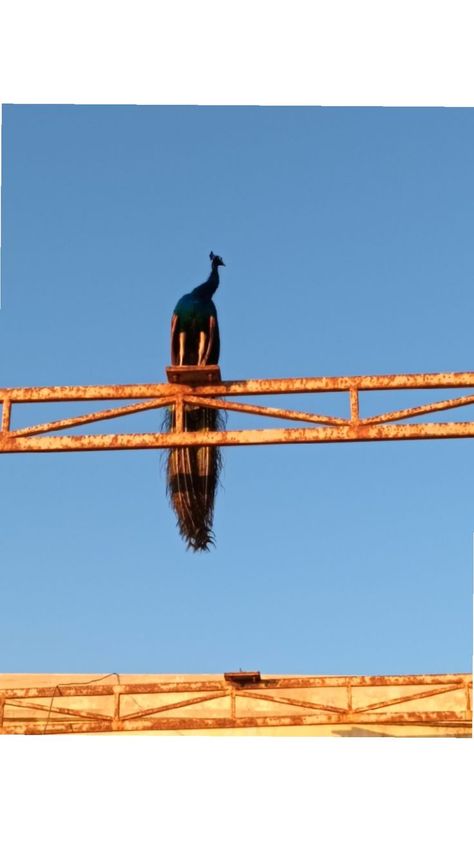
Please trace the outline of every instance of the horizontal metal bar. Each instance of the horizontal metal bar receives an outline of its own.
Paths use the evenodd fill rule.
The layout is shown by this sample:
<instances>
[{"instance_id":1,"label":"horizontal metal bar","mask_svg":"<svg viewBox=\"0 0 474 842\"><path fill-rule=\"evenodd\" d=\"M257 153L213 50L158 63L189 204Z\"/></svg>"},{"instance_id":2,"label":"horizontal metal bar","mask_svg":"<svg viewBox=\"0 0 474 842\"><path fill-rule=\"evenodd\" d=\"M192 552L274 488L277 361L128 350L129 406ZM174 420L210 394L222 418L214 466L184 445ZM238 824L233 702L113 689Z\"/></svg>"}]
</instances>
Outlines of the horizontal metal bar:
<instances>
[{"instance_id":1,"label":"horizontal metal bar","mask_svg":"<svg viewBox=\"0 0 474 842\"><path fill-rule=\"evenodd\" d=\"M376 425L350 424L338 427L263 429L249 430L207 431L160 433L137 433L76 436L63 436L25 437L0 434L0 452L8 453L23 452L50 452L149 449L161 449L198 446L224 446L353 442L388 441L474 437L474 421L468 422L435 423L400 425Z\"/></svg>"},{"instance_id":2,"label":"horizontal metal bar","mask_svg":"<svg viewBox=\"0 0 474 842\"><path fill-rule=\"evenodd\" d=\"M94 721L70 722L50 721L46 728L45 721L16 724L10 723L4 724L1 734L33 735L52 736L52 735L67 734L108 733L113 733L112 723L108 723L103 720Z\"/></svg>"},{"instance_id":3,"label":"horizontal metal bar","mask_svg":"<svg viewBox=\"0 0 474 842\"><path fill-rule=\"evenodd\" d=\"M67 386L11 388L0 389L0 400L8 399L15 402L54 401L154 398L166 397L185 392L190 394L215 396L226 395L291 394L313 392L337 392L355 389L359 391L402 389L425 389L474 387L474 372L347 376L341 377L310 377L302 378L233 380L201 386L160 383L142 384L90 386Z\"/></svg>"},{"instance_id":4,"label":"horizontal metal bar","mask_svg":"<svg viewBox=\"0 0 474 842\"><path fill-rule=\"evenodd\" d=\"M255 727L276 726L296 724L308 724L337 723L341 724L388 723L410 724L415 722L443 724L445 722L455 722L459 723L470 722L470 715L462 711L458 712L449 711L407 712L400 711L387 713L367 713L362 715L351 713L344 714L326 713L307 714L298 716L282 715L244 716L233 719L228 717L189 718L162 718L155 720L151 723L153 730L158 730L170 728L206 728L225 727ZM125 722L123 730L135 730L137 723ZM146 728L146 723L140 723L141 727Z\"/></svg>"},{"instance_id":5,"label":"horizontal metal bar","mask_svg":"<svg viewBox=\"0 0 474 842\"><path fill-rule=\"evenodd\" d=\"M9 435L16 436L30 436L39 434L101 421L116 418L162 407L168 405L172 402L172 398L162 398L158 399L96 412L70 418L58 420L39 425L12 430Z\"/></svg>"},{"instance_id":6,"label":"horizontal metal bar","mask_svg":"<svg viewBox=\"0 0 474 842\"><path fill-rule=\"evenodd\" d=\"M121 721L114 723L113 731L136 731L193 730L282 727L288 726L357 725L385 726L390 725L434 727L459 727L468 735L472 729L470 716L463 712L441 711L431 712L398 712L356 715L352 714L313 714L289 716L265 716L188 718L159 718L151 722L133 721ZM111 732L112 728L104 722L51 722L46 733L76 733ZM3 729L5 733L42 734L44 730L44 724L31 722L31 724L7 725Z\"/></svg>"},{"instance_id":7,"label":"horizontal metal bar","mask_svg":"<svg viewBox=\"0 0 474 842\"><path fill-rule=\"evenodd\" d=\"M265 688L272 688L305 689L323 687L333 688L338 687L381 687L409 686L456 685L460 687L472 686L473 678L471 674L444 674L402 675L392 675L332 676L310 676L271 678L263 678L258 687Z\"/></svg>"},{"instance_id":8,"label":"horizontal metal bar","mask_svg":"<svg viewBox=\"0 0 474 842\"><path fill-rule=\"evenodd\" d=\"M135 695L188 692L221 692L227 687L227 683L218 679L205 681L163 682L151 682L123 684L104 684L96 683L60 685L60 697L112 696L116 693L123 695ZM57 692L57 685L46 687L9 688L0 690L0 695L6 698L39 698L50 697Z\"/></svg>"},{"instance_id":9,"label":"horizontal metal bar","mask_svg":"<svg viewBox=\"0 0 474 842\"><path fill-rule=\"evenodd\" d=\"M173 396L182 392L183 388L194 392L194 388L165 383L157 383L153 384L105 385L75 386L47 386L11 388L0 389L0 400L8 399L15 403L58 402L82 401L155 399Z\"/></svg>"}]
</instances>

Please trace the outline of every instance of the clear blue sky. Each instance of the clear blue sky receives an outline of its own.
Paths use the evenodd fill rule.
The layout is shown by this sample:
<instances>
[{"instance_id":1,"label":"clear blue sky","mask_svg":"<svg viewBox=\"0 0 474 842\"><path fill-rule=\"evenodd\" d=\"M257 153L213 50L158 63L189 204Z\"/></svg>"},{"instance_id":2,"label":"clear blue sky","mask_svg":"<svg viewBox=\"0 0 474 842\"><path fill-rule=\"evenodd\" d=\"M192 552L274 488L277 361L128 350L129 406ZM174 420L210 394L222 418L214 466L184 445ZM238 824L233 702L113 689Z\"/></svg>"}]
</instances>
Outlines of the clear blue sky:
<instances>
[{"instance_id":1,"label":"clear blue sky","mask_svg":"<svg viewBox=\"0 0 474 842\"><path fill-rule=\"evenodd\" d=\"M221 366L224 378L367 374L473 369L473 332L474 112L460 109L212 108L6 106L3 110L2 237L2 308L0 312L0 382L6 386L159 382L169 361L169 320L175 301L208 275L210 248L222 255L227 264L216 297L222 336ZM1 669L6 672L219 672L240 668L272 673L397 673L471 670L473 486L474 441L228 448L215 519L217 549L199 556L184 551L166 497L158 451L0 456L0 611ZM345 413L341 396L292 400L291 406ZM367 396L361 410L372 412L409 404L409 396ZM59 408L17 409L14 425L60 417ZM107 429L149 430L161 422L158 414L111 423Z\"/></svg>"}]
</instances>

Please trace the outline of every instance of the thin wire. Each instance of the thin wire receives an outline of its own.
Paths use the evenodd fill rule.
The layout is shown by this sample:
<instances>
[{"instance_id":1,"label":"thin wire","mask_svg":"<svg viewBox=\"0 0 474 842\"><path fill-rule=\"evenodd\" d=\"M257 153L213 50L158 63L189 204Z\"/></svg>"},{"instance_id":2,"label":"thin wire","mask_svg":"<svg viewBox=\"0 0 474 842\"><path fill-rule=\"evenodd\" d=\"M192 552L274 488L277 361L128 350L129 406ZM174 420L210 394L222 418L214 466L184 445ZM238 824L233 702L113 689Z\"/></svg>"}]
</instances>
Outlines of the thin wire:
<instances>
[{"instance_id":1,"label":"thin wire","mask_svg":"<svg viewBox=\"0 0 474 842\"><path fill-rule=\"evenodd\" d=\"M79 686L86 685L97 682L102 681L109 677L116 676L118 684L120 684L120 675L115 672L110 673L91 680L83 682L72 682L57 684L54 688L53 694L52 696L47 718L43 731L43 735L45 735L49 722L52 710L53 703L56 695L56 691L58 691L60 696L61 694L60 688L67 686Z\"/></svg>"}]
</instances>

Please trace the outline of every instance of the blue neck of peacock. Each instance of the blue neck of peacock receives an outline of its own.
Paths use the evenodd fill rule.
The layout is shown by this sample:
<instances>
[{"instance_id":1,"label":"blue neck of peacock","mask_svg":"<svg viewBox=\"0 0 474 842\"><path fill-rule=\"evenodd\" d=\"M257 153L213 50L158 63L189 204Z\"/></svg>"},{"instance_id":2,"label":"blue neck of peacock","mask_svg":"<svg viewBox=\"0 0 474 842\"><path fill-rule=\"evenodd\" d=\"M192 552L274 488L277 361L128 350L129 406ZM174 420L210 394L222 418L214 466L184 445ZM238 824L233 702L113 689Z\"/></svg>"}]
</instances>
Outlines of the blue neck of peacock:
<instances>
[{"instance_id":1,"label":"blue neck of peacock","mask_svg":"<svg viewBox=\"0 0 474 842\"><path fill-rule=\"evenodd\" d=\"M210 274L206 282L199 288L202 293L204 297L212 298L217 289L219 285L219 279L218 270L217 266L213 266Z\"/></svg>"}]
</instances>

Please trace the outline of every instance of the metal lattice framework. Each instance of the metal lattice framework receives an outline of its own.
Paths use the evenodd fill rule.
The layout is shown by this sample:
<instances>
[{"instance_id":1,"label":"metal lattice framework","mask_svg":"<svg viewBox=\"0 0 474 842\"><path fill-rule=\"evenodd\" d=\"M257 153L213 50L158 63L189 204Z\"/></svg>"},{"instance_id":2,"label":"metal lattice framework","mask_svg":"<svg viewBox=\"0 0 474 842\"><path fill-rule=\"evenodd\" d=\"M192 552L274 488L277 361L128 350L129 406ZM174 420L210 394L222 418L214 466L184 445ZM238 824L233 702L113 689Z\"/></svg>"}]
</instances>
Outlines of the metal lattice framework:
<instances>
[{"instance_id":1,"label":"metal lattice framework","mask_svg":"<svg viewBox=\"0 0 474 842\"><path fill-rule=\"evenodd\" d=\"M169 383L128 385L39 387L0 389L0 401L2 405L2 427L0 435L0 452L47 452L163 448L204 445L213 446L403 440L474 437L474 421L452 421L416 423L401 423L417 417L464 407L474 403L474 392L432 403L420 403L412 407L365 417L360 414L360 393L393 390L409 390L415 393L423 390L474 389L474 372L257 380L221 381L218 366L167 368ZM130 433L81 435L56 435L64 430L164 407L174 408L176 424L174 432ZM214 408L236 413L301 423L306 426L190 432L185 431L185 410L196 406ZM19 404L114 401L131 401L127 405L88 413L32 426L12 429L12 409ZM344 392L348 399L348 418L249 404L235 399L250 396L317 394Z\"/></svg>"},{"instance_id":2,"label":"metal lattice framework","mask_svg":"<svg viewBox=\"0 0 474 842\"><path fill-rule=\"evenodd\" d=\"M0 389L1 416L0 453L53 452L164 448L205 445L210 446L381 441L474 437L474 421L404 423L413 419L474 404L474 372L227 381L222 383L218 366L167 368L168 383L115 386L67 386ZM173 682L95 683L0 689L0 733L35 734L257 728L328 725L403 726L438 727L457 735L471 735L472 677L464 675L414 676L260 678L250 685L226 679L192 680ZM208 407L235 413L299 423L306 426L187 432L185 428L186 409ZM61 431L166 407L174 410L175 430L170 432L63 435ZM258 405L235 400L251 396L318 394L344 392L348 400L348 416L342 417ZM467 394L366 417L360 416L361 393L408 390L414 393L429 389L471 391ZM128 404L25 427L12 426L12 411L18 404L60 404L74 402L114 402L127 400ZM336 704L308 699L308 691L343 691L345 702ZM389 691L370 703L357 704L357 693L367 687ZM133 701L148 696L152 704L133 709ZM433 707L433 698L450 699L445 706ZM209 711L208 705L218 705L218 711ZM459 707L459 692L466 701Z\"/></svg>"},{"instance_id":3,"label":"metal lattice framework","mask_svg":"<svg viewBox=\"0 0 474 842\"><path fill-rule=\"evenodd\" d=\"M262 677L258 674L232 673L223 676L191 676L148 681L125 675L123 684L118 675L108 681L80 681L52 686L0 687L0 734L43 734L172 731L196 731L222 729L276 728L326 726L376 726L380 730L404 726L406 731L429 734L435 729L442 729L442 735L471 736L472 718L472 676L464 674L381 676L324 676Z\"/></svg>"}]
</instances>

